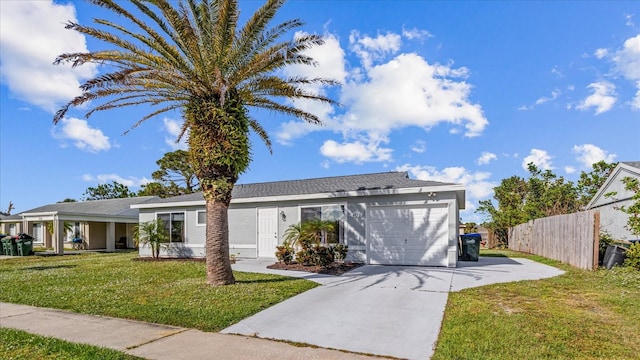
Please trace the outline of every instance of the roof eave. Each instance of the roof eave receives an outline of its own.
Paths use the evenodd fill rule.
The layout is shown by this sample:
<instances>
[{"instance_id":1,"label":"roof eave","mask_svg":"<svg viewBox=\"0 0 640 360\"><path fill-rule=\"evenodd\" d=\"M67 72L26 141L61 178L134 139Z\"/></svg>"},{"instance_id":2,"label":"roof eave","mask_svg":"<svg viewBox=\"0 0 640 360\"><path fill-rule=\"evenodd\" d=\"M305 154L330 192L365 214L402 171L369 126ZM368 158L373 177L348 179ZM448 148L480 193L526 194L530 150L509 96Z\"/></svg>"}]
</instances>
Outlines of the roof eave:
<instances>
[{"instance_id":1,"label":"roof eave","mask_svg":"<svg viewBox=\"0 0 640 360\"><path fill-rule=\"evenodd\" d=\"M275 202L337 198L364 196L370 196L393 195L427 193L455 192L457 201L460 205L460 209L465 209L465 189L464 185L456 184L447 185L416 187L392 189L358 190L354 191L334 192L293 195L281 195L260 197L238 198L231 199L231 204L240 204L266 202ZM195 200L193 201L167 202L165 203L148 203L131 205L131 208L143 209L154 208L184 207L195 206L203 206L206 204L205 200Z\"/></svg>"}]
</instances>

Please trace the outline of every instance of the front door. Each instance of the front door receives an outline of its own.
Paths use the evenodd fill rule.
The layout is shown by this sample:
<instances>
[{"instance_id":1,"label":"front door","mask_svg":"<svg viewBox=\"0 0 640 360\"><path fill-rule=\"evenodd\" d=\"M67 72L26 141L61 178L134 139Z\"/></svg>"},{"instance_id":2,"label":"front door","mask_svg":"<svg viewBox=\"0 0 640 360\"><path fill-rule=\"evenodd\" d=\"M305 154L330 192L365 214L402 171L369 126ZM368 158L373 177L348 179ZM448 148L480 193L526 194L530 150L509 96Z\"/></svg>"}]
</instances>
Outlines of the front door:
<instances>
[{"instance_id":1,"label":"front door","mask_svg":"<svg viewBox=\"0 0 640 360\"><path fill-rule=\"evenodd\" d=\"M276 247L278 243L278 215L277 208L258 208L258 242L257 246L258 250L258 257L275 257Z\"/></svg>"}]
</instances>

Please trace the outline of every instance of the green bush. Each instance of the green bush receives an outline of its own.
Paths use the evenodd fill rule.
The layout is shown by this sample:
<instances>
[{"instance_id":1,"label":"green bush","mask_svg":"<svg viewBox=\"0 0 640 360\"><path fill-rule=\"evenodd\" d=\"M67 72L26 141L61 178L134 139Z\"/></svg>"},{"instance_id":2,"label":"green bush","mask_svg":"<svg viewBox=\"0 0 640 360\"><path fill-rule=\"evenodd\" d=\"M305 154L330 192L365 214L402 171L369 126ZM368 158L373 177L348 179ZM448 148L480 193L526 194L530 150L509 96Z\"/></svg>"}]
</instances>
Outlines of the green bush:
<instances>
[{"instance_id":1,"label":"green bush","mask_svg":"<svg viewBox=\"0 0 640 360\"><path fill-rule=\"evenodd\" d=\"M624 264L624 266L630 267L640 271L640 242L635 242L637 243L632 244L628 250L626 252L626 258Z\"/></svg>"},{"instance_id":2,"label":"green bush","mask_svg":"<svg viewBox=\"0 0 640 360\"><path fill-rule=\"evenodd\" d=\"M292 262L294 255L294 250L292 246L286 241L281 245L277 246L276 249L275 255L279 262L284 262L285 264L289 264Z\"/></svg>"},{"instance_id":3,"label":"green bush","mask_svg":"<svg viewBox=\"0 0 640 360\"><path fill-rule=\"evenodd\" d=\"M334 253L332 248L320 245L316 245L314 249L313 264L320 266L326 266L331 264L334 260Z\"/></svg>"},{"instance_id":4,"label":"green bush","mask_svg":"<svg viewBox=\"0 0 640 360\"><path fill-rule=\"evenodd\" d=\"M600 231L599 242L599 261L601 262L604 258L605 253L608 245L612 245L617 243L617 241L613 238L611 234L606 231L602 231L601 233Z\"/></svg>"},{"instance_id":5,"label":"green bush","mask_svg":"<svg viewBox=\"0 0 640 360\"><path fill-rule=\"evenodd\" d=\"M303 248L303 249L297 252L296 255L296 261L304 265L310 265L314 264L314 262L315 252L313 248Z\"/></svg>"},{"instance_id":6,"label":"green bush","mask_svg":"<svg viewBox=\"0 0 640 360\"><path fill-rule=\"evenodd\" d=\"M348 251L348 246L343 244L337 244L330 247L334 255L335 260L339 260L340 261L345 259L347 255Z\"/></svg>"}]
</instances>

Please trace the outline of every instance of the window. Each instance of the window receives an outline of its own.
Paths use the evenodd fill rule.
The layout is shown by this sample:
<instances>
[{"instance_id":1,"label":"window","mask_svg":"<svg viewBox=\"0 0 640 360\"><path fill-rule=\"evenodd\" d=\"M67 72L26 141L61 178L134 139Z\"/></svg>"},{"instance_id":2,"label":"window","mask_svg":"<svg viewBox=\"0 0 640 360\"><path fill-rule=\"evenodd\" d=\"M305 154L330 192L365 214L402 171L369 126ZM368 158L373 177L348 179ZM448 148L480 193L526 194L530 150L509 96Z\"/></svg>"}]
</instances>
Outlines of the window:
<instances>
[{"instance_id":1,"label":"window","mask_svg":"<svg viewBox=\"0 0 640 360\"><path fill-rule=\"evenodd\" d=\"M160 213L156 215L158 219L162 220L164 228L168 233L170 242L184 242L184 213Z\"/></svg>"},{"instance_id":2,"label":"window","mask_svg":"<svg viewBox=\"0 0 640 360\"><path fill-rule=\"evenodd\" d=\"M301 223L315 220L319 220L334 223L334 230L331 232L323 233L322 243L329 244L344 243L344 217L345 209L344 205L323 205L319 206L315 206L301 207Z\"/></svg>"},{"instance_id":3,"label":"window","mask_svg":"<svg viewBox=\"0 0 640 360\"><path fill-rule=\"evenodd\" d=\"M197 215L196 224L198 226L205 226L206 224L206 211L202 210L204 211L197 211L196 214Z\"/></svg>"}]
</instances>

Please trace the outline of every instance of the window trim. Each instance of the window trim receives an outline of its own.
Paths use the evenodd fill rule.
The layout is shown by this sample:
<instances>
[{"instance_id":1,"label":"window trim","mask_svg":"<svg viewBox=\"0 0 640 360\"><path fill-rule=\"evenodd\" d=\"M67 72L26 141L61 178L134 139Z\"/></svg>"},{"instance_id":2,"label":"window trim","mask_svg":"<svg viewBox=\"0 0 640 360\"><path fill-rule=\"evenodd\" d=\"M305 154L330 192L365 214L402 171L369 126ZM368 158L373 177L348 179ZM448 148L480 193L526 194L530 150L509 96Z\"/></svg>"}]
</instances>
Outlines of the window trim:
<instances>
[{"instance_id":1,"label":"window trim","mask_svg":"<svg viewBox=\"0 0 640 360\"><path fill-rule=\"evenodd\" d=\"M298 221L301 225L302 221L302 208L321 207L341 206L343 210L343 218L338 220L339 222L339 244L347 245L347 230L346 230L348 222L348 215L347 207L348 205L346 202L334 203L298 204Z\"/></svg>"},{"instance_id":2,"label":"window trim","mask_svg":"<svg viewBox=\"0 0 640 360\"><path fill-rule=\"evenodd\" d=\"M205 226L206 226L206 210L196 210L196 226L200 227ZM204 213L205 215L205 219L204 223L200 223L199 220L199 215L200 213Z\"/></svg>"},{"instance_id":3,"label":"window trim","mask_svg":"<svg viewBox=\"0 0 640 360\"><path fill-rule=\"evenodd\" d=\"M159 215L169 214L171 218L172 213L173 214L181 214L183 215L183 219L182 221L183 225L182 234L183 241L172 241L171 234L171 226L170 224L169 233L169 244L187 244L187 213L185 210L181 210L173 211L169 210L169 211L160 212L156 212L155 215L155 219L157 220Z\"/></svg>"}]
</instances>

